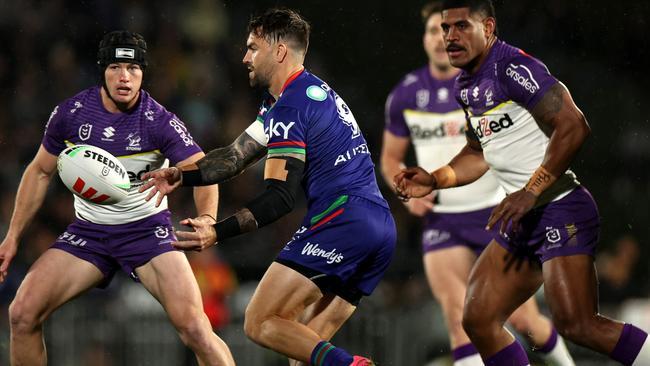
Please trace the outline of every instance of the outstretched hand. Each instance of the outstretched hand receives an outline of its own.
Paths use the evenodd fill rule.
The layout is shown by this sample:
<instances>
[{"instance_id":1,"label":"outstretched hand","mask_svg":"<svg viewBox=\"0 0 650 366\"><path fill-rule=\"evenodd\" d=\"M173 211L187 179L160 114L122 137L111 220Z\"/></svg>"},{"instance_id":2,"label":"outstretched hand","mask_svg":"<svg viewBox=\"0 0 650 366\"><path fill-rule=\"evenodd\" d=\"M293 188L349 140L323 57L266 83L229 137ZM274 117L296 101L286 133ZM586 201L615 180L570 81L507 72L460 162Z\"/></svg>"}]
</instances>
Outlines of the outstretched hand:
<instances>
[{"instance_id":1,"label":"outstretched hand","mask_svg":"<svg viewBox=\"0 0 650 366\"><path fill-rule=\"evenodd\" d=\"M394 177L394 187L399 199L403 201L407 201L411 198L417 198L425 196L434 190L435 178L425 170L419 167L411 167L404 169Z\"/></svg>"},{"instance_id":2,"label":"outstretched hand","mask_svg":"<svg viewBox=\"0 0 650 366\"><path fill-rule=\"evenodd\" d=\"M205 220L200 217L192 219L188 218L180 221L180 224L191 227L195 231L177 231L176 235L181 238L186 240L177 241L171 243L175 248L186 251L201 251L215 245L217 241L217 236L216 231L211 220Z\"/></svg>"},{"instance_id":3,"label":"outstretched hand","mask_svg":"<svg viewBox=\"0 0 650 366\"><path fill-rule=\"evenodd\" d=\"M150 188L151 189L145 198L147 202L158 193L155 206L159 207L164 197L181 185L181 170L175 167L170 167L156 170L151 172L143 173L141 180L146 181L139 189L140 193L144 192Z\"/></svg>"},{"instance_id":4,"label":"outstretched hand","mask_svg":"<svg viewBox=\"0 0 650 366\"><path fill-rule=\"evenodd\" d=\"M534 207L537 197L531 193L523 189L521 189L505 197L493 210L489 218L486 228L489 231L500 219L501 221L499 232L503 234L506 230L509 222L512 222L512 227L514 231L518 230L519 222L523 216L527 213Z\"/></svg>"}]
</instances>

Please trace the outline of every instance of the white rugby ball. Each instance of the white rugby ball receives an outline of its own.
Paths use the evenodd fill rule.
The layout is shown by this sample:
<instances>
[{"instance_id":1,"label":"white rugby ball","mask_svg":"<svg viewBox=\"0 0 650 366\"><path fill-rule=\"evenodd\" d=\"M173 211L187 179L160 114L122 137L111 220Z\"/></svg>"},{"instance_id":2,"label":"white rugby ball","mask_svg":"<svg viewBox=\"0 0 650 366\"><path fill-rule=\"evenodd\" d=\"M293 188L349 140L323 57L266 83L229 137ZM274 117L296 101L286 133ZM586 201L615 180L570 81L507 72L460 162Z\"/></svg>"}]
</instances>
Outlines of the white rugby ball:
<instances>
[{"instance_id":1,"label":"white rugby ball","mask_svg":"<svg viewBox=\"0 0 650 366\"><path fill-rule=\"evenodd\" d=\"M60 153L57 160L57 166L60 178L68 189L77 196L90 202L103 205L118 203L127 197L130 184L128 173L122 163L110 153L98 147L90 145L76 145L67 148Z\"/></svg>"}]
</instances>

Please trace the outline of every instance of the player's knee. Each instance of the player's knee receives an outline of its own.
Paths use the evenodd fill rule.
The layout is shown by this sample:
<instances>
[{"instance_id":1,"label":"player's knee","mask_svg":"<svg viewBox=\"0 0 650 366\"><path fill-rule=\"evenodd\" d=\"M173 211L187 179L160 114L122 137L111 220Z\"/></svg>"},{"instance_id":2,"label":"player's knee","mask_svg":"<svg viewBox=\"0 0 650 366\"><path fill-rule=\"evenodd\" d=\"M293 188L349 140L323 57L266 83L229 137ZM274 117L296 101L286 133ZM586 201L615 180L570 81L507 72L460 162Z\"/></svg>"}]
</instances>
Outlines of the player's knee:
<instances>
[{"instance_id":1,"label":"player's knee","mask_svg":"<svg viewBox=\"0 0 650 366\"><path fill-rule=\"evenodd\" d=\"M38 328L43 323L39 318L38 313L25 301L17 297L9 306L9 320L12 333L17 334L22 333L31 332Z\"/></svg>"},{"instance_id":2,"label":"player's knee","mask_svg":"<svg viewBox=\"0 0 650 366\"><path fill-rule=\"evenodd\" d=\"M184 343L189 346L195 345L199 347L208 340L212 332L208 319L202 311L185 311L178 314L169 314L171 320Z\"/></svg>"},{"instance_id":3,"label":"player's knee","mask_svg":"<svg viewBox=\"0 0 650 366\"><path fill-rule=\"evenodd\" d=\"M532 324L531 319L525 316L511 316L508 320L508 322L518 334L526 334L530 333L532 328Z\"/></svg>"},{"instance_id":4,"label":"player's knee","mask_svg":"<svg viewBox=\"0 0 650 366\"><path fill-rule=\"evenodd\" d=\"M580 316L572 317L565 314L560 315L553 314L553 322L556 329L561 336L575 343L581 344L581 341L591 337L593 331L590 326L590 317Z\"/></svg>"},{"instance_id":5,"label":"player's knee","mask_svg":"<svg viewBox=\"0 0 650 366\"><path fill-rule=\"evenodd\" d=\"M462 326L466 333L470 338L485 337L491 337L495 329L498 328L498 322L494 321L485 310L471 303L470 303L465 306L462 319Z\"/></svg>"},{"instance_id":6,"label":"player's knee","mask_svg":"<svg viewBox=\"0 0 650 366\"><path fill-rule=\"evenodd\" d=\"M249 307L246 311L244 322L244 331L248 338L257 344L264 345L266 344L266 338L273 332L269 328L270 325L266 321L274 316L264 313L260 313Z\"/></svg>"}]
</instances>

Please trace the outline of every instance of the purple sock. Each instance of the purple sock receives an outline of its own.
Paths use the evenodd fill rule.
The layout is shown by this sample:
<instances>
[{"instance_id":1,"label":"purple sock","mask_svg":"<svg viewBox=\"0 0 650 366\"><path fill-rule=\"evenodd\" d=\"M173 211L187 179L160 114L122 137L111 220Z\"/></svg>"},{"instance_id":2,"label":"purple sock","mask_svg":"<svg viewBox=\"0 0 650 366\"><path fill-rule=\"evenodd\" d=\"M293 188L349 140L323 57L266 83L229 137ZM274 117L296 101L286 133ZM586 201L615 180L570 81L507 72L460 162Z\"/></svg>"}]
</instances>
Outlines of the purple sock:
<instances>
[{"instance_id":1,"label":"purple sock","mask_svg":"<svg viewBox=\"0 0 650 366\"><path fill-rule=\"evenodd\" d=\"M484 359L485 366L529 366L529 361L525 351L519 342L515 340L515 341L506 347L502 349L492 356L487 359Z\"/></svg>"},{"instance_id":2,"label":"purple sock","mask_svg":"<svg viewBox=\"0 0 650 366\"><path fill-rule=\"evenodd\" d=\"M648 335L646 332L630 324L624 324L623 330L617 343L609 357L625 365L632 365L632 364L638 355Z\"/></svg>"},{"instance_id":3,"label":"purple sock","mask_svg":"<svg viewBox=\"0 0 650 366\"><path fill-rule=\"evenodd\" d=\"M353 362L353 357L344 350L340 348L335 347L330 343L326 341L321 341L316 346L312 352L310 359L311 365L316 366L348 366Z\"/></svg>"},{"instance_id":4,"label":"purple sock","mask_svg":"<svg viewBox=\"0 0 650 366\"><path fill-rule=\"evenodd\" d=\"M457 361L464 358L474 355L478 353L478 351L472 343L468 343L453 349L452 354L454 361Z\"/></svg>"},{"instance_id":5,"label":"purple sock","mask_svg":"<svg viewBox=\"0 0 650 366\"><path fill-rule=\"evenodd\" d=\"M558 335L558 334L555 328L553 327L549 338L543 346L537 349L535 349L535 351L543 353L550 353L555 347L557 343Z\"/></svg>"}]
</instances>

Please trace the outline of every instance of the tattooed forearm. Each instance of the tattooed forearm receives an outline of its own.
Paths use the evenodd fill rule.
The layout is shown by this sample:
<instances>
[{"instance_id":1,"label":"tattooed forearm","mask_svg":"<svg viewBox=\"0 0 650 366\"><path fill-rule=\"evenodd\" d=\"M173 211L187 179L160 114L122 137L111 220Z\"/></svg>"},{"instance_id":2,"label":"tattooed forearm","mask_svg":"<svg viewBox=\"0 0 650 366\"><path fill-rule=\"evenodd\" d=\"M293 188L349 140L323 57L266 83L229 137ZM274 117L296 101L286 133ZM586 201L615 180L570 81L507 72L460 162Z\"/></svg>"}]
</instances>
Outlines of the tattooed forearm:
<instances>
[{"instance_id":1,"label":"tattooed forearm","mask_svg":"<svg viewBox=\"0 0 650 366\"><path fill-rule=\"evenodd\" d=\"M266 152L266 147L260 144L244 132L232 143L225 147L212 150L195 164L200 168L202 181L208 184L220 183L236 176L263 157Z\"/></svg>"}]
</instances>

